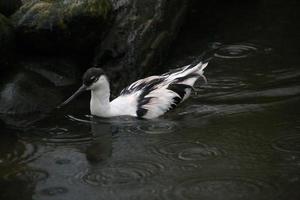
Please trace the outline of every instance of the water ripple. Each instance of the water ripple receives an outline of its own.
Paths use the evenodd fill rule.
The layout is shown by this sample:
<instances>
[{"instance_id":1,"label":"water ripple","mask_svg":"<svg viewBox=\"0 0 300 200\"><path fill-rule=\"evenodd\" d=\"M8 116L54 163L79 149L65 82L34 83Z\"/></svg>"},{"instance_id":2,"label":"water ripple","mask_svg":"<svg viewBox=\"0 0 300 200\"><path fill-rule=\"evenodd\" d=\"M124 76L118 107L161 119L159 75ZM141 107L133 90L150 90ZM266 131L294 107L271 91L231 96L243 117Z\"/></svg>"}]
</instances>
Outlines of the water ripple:
<instances>
[{"instance_id":1,"label":"water ripple","mask_svg":"<svg viewBox=\"0 0 300 200\"><path fill-rule=\"evenodd\" d=\"M42 195L51 196L55 196L67 193L68 191L68 189L64 187L49 187L51 188L46 188L40 191L40 192Z\"/></svg>"},{"instance_id":2,"label":"water ripple","mask_svg":"<svg viewBox=\"0 0 300 200\"><path fill-rule=\"evenodd\" d=\"M258 47L253 44L235 44L231 45L225 45L218 50L215 54L215 57L229 59L243 58L248 57L254 54L258 51Z\"/></svg>"},{"instance_id":3,"label":"water ripple","mask_svg":"<svg viewBox=\"0 0 300 200\"><path fill-rule=\"evenodd\" d=\"M8 149L5 150L0 156L0 166L7 166L13 164L22 164L30 162L34 160L38 157L38 153L37 155L38 150L37 146L34 145L26 142L24 141L19 140ZM9 149L12 148L14 149Z\"/></svg>"},{"instance_id":4,"label":"water ripple","mask_svg":"<svg viewBox=\"0 0 300 200\"><path fill-rule=\"evenodd\" d=\"M195 142L183 142L179 141L177 142L167 143L163 143L159 145L159 147L151 149L154 151L154 152L170 159L176 160L187 161L199 161L213 159L220 157L225 156L226 152L222 150L215 147L210 146L197 141Z\"/></svg>"},{"instance_id":5,"label":"water ripple","mask_svg":"<svg viewBox=\"0 0 300 200\"><path fill-rule=\"evenodd\" d=\"M227 178L211 178L207 179L199 178L192 178L182 182L174 187L171 191L166 194L167 199L200 199L204 200L209 199L220 200L225 198L228 200L235 200L242 199L240 200L249 199L263 199L260 197L264 197L269 200L277 192L276 187L266 182L260 180L242 177L229 177Z\"/></svg>"},{"instance_id":6,"label":"water ripple","mask_svg":"<svg viewBox=\"0 0 300 200\"><path fill-rule=\"evenodd\" d=\"M56 126L52 128L34 128L34 129L30 131L30 136L29 134L25 135L18 135L25 140L31 141L35 141L48 144L61 144L68 145L83 144L88 143L92 140L92 136L90 133L89 129L85 127L85 129L79 128L75 131L74 130L72 131L68 129L63 127Z\"/></svg>"},{"instance_id":7,"label":"water ripple","mask_svg":"<svg viewBox=\"0 0 300 200\"><path fill-rule=\"evenodd\" d=\"M272 147L276 150L284 152L295 153L300 153L300 135L288 135L290 136L285 136L277 138L272 142Z\"/></svg>"},{"instance_id":8,"label":"water ripple","mask_svg":"<svg viewBox=\"0 0 300 200\"><path fill-rule=\"evenodd\" d=\"M125 161L123 162L119 161L95 170L96 171L90 170L85 172L81 172L75 176L75 180L79 180L88 185L95 186L105 186L120 185L124 185L132 183L138 183L147 178L156 175L160 171L164 169L164 166L158 163L149 161Z\"/></svg>"},{"instance_id":9,"label":"water ripple","mask_svg":"<svg viewBox=\"0 0 300 200\"><path fill-rule=\"evenodd\" d=\"M126 130L132 133L137 134L148 134L153 135L162 134L166 134L174 132L177 128L177 123L172 121L160 120L155 120L153 121L141 121L126 127Z\"/></svg>"},{"instance_id":10,"label":"water ripple","mask_svg":"<svg viewBox=\"0 0 300 200\"><path fill-rule=\"evenodd\" d=\"M178 113L178 115L184 115L197 114L197 116L205 116L216 113L218 111L216 107L208 105L190 105L192 106L188 106L183 112Z\"/></svg>"},{"instance_id":11,"label":"water ripple","mask_svg":"<svg viewBox=\"0 0 300 200\"><path fill-rule=\"evenodd\" d=\"M31 183L35 182L34 183L46 180L49 176L49 174L45 171L40 169L26 168L28 169L17 170L19 171L14 171L5 175L3 178L6 180L16 180L14 179L21 180L27 181Z\"/></svg>"},{"instance_id":12,"label":"water ripple","mask_svg":"<svg viewBox=\"0 0 300 200\"><path fill-rule=\"evenodd\" d=\"M73 116L74 115L68 115L66 116L69 120L85 124L89 124L94 123L91 121L92 117L93 116L88 115L85 115L84 118L82 116L81 118Z\"/></svg>"}]
</instances>

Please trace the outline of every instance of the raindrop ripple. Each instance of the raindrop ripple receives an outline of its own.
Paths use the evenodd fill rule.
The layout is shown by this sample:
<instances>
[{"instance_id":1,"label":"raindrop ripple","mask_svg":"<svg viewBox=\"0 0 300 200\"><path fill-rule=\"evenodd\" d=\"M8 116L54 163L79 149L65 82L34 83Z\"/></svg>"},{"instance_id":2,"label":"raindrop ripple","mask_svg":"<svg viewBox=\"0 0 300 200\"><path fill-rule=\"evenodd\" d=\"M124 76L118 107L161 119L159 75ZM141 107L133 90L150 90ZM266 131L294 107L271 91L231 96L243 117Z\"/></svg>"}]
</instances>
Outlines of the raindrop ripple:
<instances>
[{"instance_id":1,"label":"raindrop ripple","mask_svg":"<svg viewBox=\"0 0 300 200\"><path fill-rule=\"evenodd\" d=\"M215 57L227 59L232 59L250 57L248 56L252 55L258 51L258 49L255 45L251 44L235 44L231 45L226 45L222 47L215 53Z\"/></svg>"}]
</instances>

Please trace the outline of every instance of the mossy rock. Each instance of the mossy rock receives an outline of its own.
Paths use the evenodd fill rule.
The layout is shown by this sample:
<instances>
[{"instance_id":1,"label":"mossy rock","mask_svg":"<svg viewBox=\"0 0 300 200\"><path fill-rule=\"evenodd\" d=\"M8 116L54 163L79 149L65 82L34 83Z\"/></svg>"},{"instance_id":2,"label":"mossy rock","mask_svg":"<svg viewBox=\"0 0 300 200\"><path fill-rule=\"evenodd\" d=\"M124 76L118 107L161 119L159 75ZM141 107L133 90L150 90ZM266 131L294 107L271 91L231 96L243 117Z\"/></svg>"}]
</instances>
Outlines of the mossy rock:
<instances>
[{"instance_id":1,"label":"mossy rock","mask_svg":"<svg viewBox=\"0 0 300 200\"><path fill-rule=\"evenodd\" d=\"M0 64L2 64L6 62L7 61L13 47L14 36L13 27L7 18L1 14L0 15Z\"/></svg>"},{"instance_id":2,"label":"mossy rock","mask_svg":"<svg viewBox=\"0 0 300 200\"><path fill-rule=\"evenodd\" d=\"M12 17L14 25L16 26L17 31L18 43L22 46L41 52L68 53L73 53L74 51L82 53L88 53L101 39L102 34L104 33L110 21L112 7L109 0L57 0L27 0L24 4Z\"/></svg>"}]
</instances>

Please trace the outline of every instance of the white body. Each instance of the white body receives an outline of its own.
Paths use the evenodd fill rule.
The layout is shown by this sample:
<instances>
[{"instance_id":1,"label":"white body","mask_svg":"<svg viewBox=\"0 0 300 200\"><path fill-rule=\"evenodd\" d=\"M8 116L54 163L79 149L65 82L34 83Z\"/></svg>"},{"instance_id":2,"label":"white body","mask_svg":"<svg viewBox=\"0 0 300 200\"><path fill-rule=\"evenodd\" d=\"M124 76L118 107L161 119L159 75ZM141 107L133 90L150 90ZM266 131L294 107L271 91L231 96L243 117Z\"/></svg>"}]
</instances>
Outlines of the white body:
<instances>
[{"instance_id":1,"label":"white body","mask_svg":"<svg viewBox=\"0 0 300 200\"><path fill-rule=\"evenodd\" d=\"M171 72L158 76L152 76L144 79L138 80L122 91L120 96L110 102L110 90L109 83L106 76L101 76L97 82L90 87L91 91L90 111L92 115L103 117L109 117L126 115L150 119L151 118L155 118L162 115L170 109L174 103L174 98L181 96L179 94L169 89L170 85L174 87L183 85L193 87L194 84L199 77L205 78L203 75L203 70L207 65L209 63L201 63L201 62L191 68L190 65L175 70L175 72ZM191 88L187 87L184 90L184 95L179 102L181 102L188 98L191 92ZM139 116L137 110L140 109L146 113L142 116ZM152 82L157 80L159 80L156 85ZM143 103L145 99L149 99ZM149 84L152 84L150 89Z\"/></svg>"}]
</instances>

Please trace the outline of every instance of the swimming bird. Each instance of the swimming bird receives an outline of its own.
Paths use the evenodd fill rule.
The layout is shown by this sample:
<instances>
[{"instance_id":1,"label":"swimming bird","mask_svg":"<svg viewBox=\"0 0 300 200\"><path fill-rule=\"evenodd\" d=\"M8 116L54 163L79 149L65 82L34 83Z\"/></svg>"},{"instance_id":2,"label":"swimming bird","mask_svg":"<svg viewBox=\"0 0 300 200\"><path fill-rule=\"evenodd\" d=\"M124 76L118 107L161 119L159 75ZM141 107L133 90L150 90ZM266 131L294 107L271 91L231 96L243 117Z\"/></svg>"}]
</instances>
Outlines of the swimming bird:
<instances>
[{"instance_id":1,"label":"swimming bird","mask_svg":"<svg viewBox=\"0 0 300 200\"><path fill-rule=\"evenodd\" d=\"M201 77L206 81L206 79L203 74L203 71L208 64L208 61L198 61L184 67L175 69L161 75L157 75L138 80L122 90L118 97L111 101L110 100L110 86L108 78L105 73L101 68L91 68L86 71L83 76L83 84L74 94L63 103L62 103L60 107L65 105L77 96L84 91L91 90L90 109L91 114L100 117L108 117L121 116L125 115L130 116L147 119L150 119L158 117L170 110L174 108L189 97L193 89L193 86L197 80Z\"/></svg>"}]
</instances>

